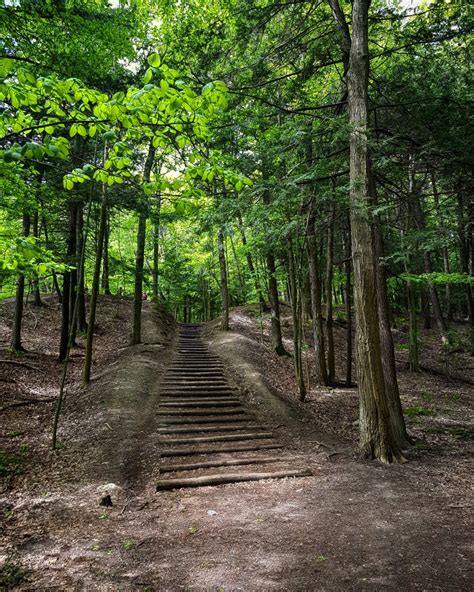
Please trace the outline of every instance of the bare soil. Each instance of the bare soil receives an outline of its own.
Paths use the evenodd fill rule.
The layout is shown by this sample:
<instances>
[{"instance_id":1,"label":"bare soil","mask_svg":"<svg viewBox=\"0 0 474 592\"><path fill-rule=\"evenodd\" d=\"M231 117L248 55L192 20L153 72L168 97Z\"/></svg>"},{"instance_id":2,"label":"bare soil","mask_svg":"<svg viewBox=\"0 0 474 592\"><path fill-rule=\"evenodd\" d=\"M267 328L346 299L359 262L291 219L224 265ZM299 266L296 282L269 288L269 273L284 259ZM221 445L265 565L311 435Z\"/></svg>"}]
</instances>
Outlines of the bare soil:
<instances>
[{"instance_id":1,"label":"bare soil","mask_svg":"<svg viewBox=\"0 0 474 592\"><path fill-rule=\"evenodd\" d=\"M146 302L143 315L145 344L128 348L131 301L103 298L100 302L93 381L87 389L80 386L83 345L74 350L58 452L49 450L53 405L49 400L57 395L60 367L56 361L60 310L52 298L41 308L27 307L24 330L26 353L18 358L8 350L12 302L0 303L0 359L27 365L0 363L2 466L1 590L98 590L102 591L205 590L472 590L471 495L473 359L462 351L452 355L452 374L455 378L442 377L443 357L434 332L423 333L423 365L440 373L407 373L404 330L395 333L401 392L410 432L419 440L407 454L410 463L387 467L357 459L357 394L355 389L315 389L309 349L307 366L310 387L306 404L297 402L290 358L276 358L268 347L269 318L260 319L254 307L235 308L231 316L231 333L219 333L215 322L205 328L211 348L223 357L228 377L240 390L245 401L263 421L272 426L286 450L304 457L314 476L155 493L155 484L159 474L159 449L155 414L159 398L159 380L173 354L175 322ZM342 380L344 368L344 328L336 326L338 374ZM291 327L284 308L285 344L291 351ZM99 505L108 492L112 498L111 508Z\"/></svg>"}]
</instances>

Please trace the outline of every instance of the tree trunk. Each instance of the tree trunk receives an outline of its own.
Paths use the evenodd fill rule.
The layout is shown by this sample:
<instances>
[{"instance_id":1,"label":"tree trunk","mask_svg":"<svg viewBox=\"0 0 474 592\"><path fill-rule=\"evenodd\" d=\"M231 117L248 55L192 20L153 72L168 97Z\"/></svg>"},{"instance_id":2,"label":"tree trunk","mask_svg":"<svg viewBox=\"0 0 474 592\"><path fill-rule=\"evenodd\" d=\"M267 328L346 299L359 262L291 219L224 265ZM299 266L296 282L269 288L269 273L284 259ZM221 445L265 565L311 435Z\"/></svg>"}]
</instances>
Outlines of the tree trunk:
<instances>
[{"instance_id":1,"label":"tree trunk","mask_svg":"<svg viewBox=\"0 0 474 592\"><path fill-rule=\"evenodd\" d=\"M153 257L152 280L152 297L155 302L159 302L159 235L159 231L160 227L159 220L159 213L158 216L154 221L153 232Z\"/></svg>"},{"instance_id":2,"label":"tree trunk","mask_svg":"<svg viewBox=\"0 0 474 592\"><path fill-rule=\"evenodd\" d=\"M94 335L97 304L100 284L101 268L101 264L103 256L103 249L107 220L107 193L105 185L103 183L102 192L102 199L100 212L99 227L97 237L97 250L92 285L91 289L89 319L87 331L85 358L83 372L83 383L86 384L90 383L93 349L93 341Z\"/></svg>"},{"instance_id":3,"label":"tree trunk","mask_svg":"<svg viewBox=\"0 0 474 592\"><path fill-rule=\"evenodd\" d=\"M218 255L220 271L221 307L222 305L221 330L224 331L229 331L229 297L226 260L225 253L225 249L224 234L222 228L218 231Z\"/></svg>"},{"instance_id":4,"label":"tree trunk","mask_svg":"<svg viewBox=\"0 0 474 592\"><path fill-rule=\"evenodd\" d=\"M345 238L343 248L345 255L345 272L346 278L344 290L344 296L346 319L346 373L345 384L348 389L352 384L352 359L353 355L352 350L352 318L351 295L351 238L350 219L347 222L347 238Z\"/></svg>"},{"instance_id":5,"label":"tree trunk","mask_svg":"<svg viewBox=\"0 0 474 592\"><path fill-rule=\"evenodd\" d=\"M141 322L142 300L143 276L146 232L146 224L148 213L148 200L145 198L140 211L137 233L137 245L135 267L134 299L133 306L132 344L137 344L141 342ZM148 153L144 168L144 182L149 182L150 178L156 151L151 141L150 143Z\"/></svg>"},{"instance_id":6,"label":"tree trunk","mask_svg":"<svg viewBox=\"0 0 474 592\"><path fill-rule=\"evenodd\" d=\"M419 358L418 337L417 314L416 304L415 287L412 281L408 281L406 286L407 294L407 299L409 319L409 332L408 355L408 366L410 371L415 372L419 372Z\"/></svg>"},{"instance_id":7,"label":"tree trunk","mask_svg":"<svg viewBox=\"0 0 474 592\"><path fill-rule=\"evenodd\" d=\"M73 270L69 271L65 271L63 275L62 306L61 332L59 350L59 361L62 362L66 359L67 353L67 348L69 337L71 318L71 292L73 284ZM78 204L73 196L69 201L67 248L67 264L74 265L76 256L76 236L77 212Z\"/></svg>"},{"instance_id":8,"label":"tree trunk","mask_svg":"<svg viewBox=\"0 0 474 592\"><path fill-rule=\"evenodd\" d=\"M364 457L385 462L402 459L401 452L393 436L386 394L380 350L379 322L376 295L376 267L372 226L370 219L369 161L367 132L368 120L368 85L369 63L368 38L368 12L371 0L354 0L352 16L352 37L348 83L348 108L351 127L350 140L350 194L353 262L354 268L354 300L357 328L356 336L358 377L360 400L360 448Z\"/></svg>"},{"instance_id":9,"label":"tree trunk","mask_svg":"<svg viewBox=\"0 0 474 592\"><path fill-rule=\"evenodd\" d=\"M316 355L316 376L317 384L322 385L328 385L328 379L325 352L325 341L323 327L323 320L321 304L321 287L319 273L319 260L316 241L315 230L315 215L312 205L309 217L307 229L307 244L309 275L311 290L311 300L313 323L313 332L314 344Z\"/></svg>"},{"instance_id":10,"label":"tree trunk","mask_svg":"<svg viewBox=\"0 0 474 592\"><path fill-rule=\"evenodd\" d=\"M376 217L374 225L375 251L377 260L376 275L376 292L379 321L380 347L386 396L388 404L393 436L399 448L407 448L412 443L407 433L400 397L397 379L394 346L390 323L389 304L386 281L386 273L384 263L384 250L380 226L380 220ZM375 205L377 202L374 184L372 180L372 195Z\"/></svg>"},{"instance_id":11,"label":"tree trunk","mask_svg":"<svg viewBox=\"0 0 474 592\"><path fill-rule=\"evenodd\" d=\"M327 347L327 358L328 380L329 384L335 384L335 356L334 347L333 324L333 264L334 242L334 232L335 210L335 206L332 204L329 222L327 240L327 246L326 277L325 282L326 290L326 325Z\"/></svg>"},{"instance_id":12,"label":"tree trunk","mask_svg":"<svg viewBox=\"0 0 474 592\"><path fill-rule=\"evenodd\" d=\"M103 257L102 284L102 289L105 295L111 296L110 284L109 259L109 249L110 227L110 215L108 212L107 216L105 232L104 238Z\"/></svg>"},{"instance_id":13,"label":"tree trunk","mask_svg":"<svg viewBox=\"0 0 474 592\"><path fill-rule=\"evenodd\" d=\"M242 217L239 211L237 214L238 225L241 236L242 243L244 247L245 251L245 255L250 273L254 281L255 288L261 307L262 311L268 311L268 306L264 298L258 279L258 275L250 252L248 248L248 245L242 218Z\"/></svg>"},{"instance_id":14,"label":"tree trunk","mask_svg":"<svg viewBox=\"0 0 474 592\"><path fill-rule=\"evenodd\" d=\"M268 290L269 304L271 315L271 339L272 349L280 356L288 355L283 345L282 338L278 289L276 277L276 271L275 258L272 251L268 249L266 256L266 263L268 275ZM266 188L263 194L263 202L265 206L270 206L270 197L269 192ZM265 170L262 170L264 177L266 176Z\"/></svg>"},{"instance_id":15,"label":"tree trunk","mask_svg":"<svg viewBox=\"0 0 474 592\"><path fill-rule=\"evenodd\" d=\"M11 347L13 350L18 352L25 351L21 340L23 316L24 298L25 277L23 273L18 273L16 283L15 309L11 341ZM28 238L30 231L30 227L31 221L29 213L23 213L23 236Z\"/></svg>"},{"instance_id":16,"label":"tree trunk","mask_svg":"<svg viewBox=\"0 0 474 592\"><path fill-rule=\"evenodd\" d=\"M305 402L306 394L306 389L304 377L302 351L303 345L303 316L301 288L301 284L298 271L298 266L296 261L291 237L289 237L288 275L291 298L291 305L293 321L293 344L294 348L293 355L293 360L299 400Z\"/></svg>"},{"instance_id":17,"label":"tree trunk","mask_svg":"<svg viewBox=\"0 0 474 592\"><path fill-rule=\"evenodd\" d=\"M77 327L81 333L87 333L87 316L86 309L85 292L84 269L79 270L78 279L78 284L77 288L78 292ZM81 202L78 206L77 215L77 238L76 242L77 246L77 260L82 261L82 265L84 264L82 255L84 247L84 218L83 205Z\"/></svg>"},{"instance_id":18,"label":"tree trunk","mask_svg":"<svg viewBox=\"0 0 474 592\"><path fill-rule=\"evenodd\" d=\"M62 295L57 278L57 275L55 271L52 272L53 281L53 285L55 290L58 297L58 302L62 304ZM48 229L45 217L43 215L42 218L42 223L44 231L46 244L47 248L51 248L50 242L49 240Z\"/></svg>"},{"instance_id":19,"label":"tree trunk","mask_svg":"<svg viewBox=\"0 0 474 592\"><path fill-rule=\"evenodd\" d=\"M39 277L35 273L33 281L33 292L34 298L33 302L36 307L40 307L42 304L40 292L39 281ZM39 237L39 215L38 210L35 210L33 217L33 235L38 241Z\"/></svg>"},{"instance_id":20,"label":"tree trunk","mask_svg":"<svg viewBox=\"0 0 474 592\"><path fill-rule=\"evenodd\" d=\"M472 223L470 214L465 215L464 199L462 193L458 193L457 200L457 224L461 273L462 272L472 276L471 261L472 256L470 247L472 231ZM466 284L464 288L465 292L465 314L467 311L467 317L470 336L470 345L471 353L474 354L474 302L473 293L471 285Z\"/></svg>"}]
</instances>

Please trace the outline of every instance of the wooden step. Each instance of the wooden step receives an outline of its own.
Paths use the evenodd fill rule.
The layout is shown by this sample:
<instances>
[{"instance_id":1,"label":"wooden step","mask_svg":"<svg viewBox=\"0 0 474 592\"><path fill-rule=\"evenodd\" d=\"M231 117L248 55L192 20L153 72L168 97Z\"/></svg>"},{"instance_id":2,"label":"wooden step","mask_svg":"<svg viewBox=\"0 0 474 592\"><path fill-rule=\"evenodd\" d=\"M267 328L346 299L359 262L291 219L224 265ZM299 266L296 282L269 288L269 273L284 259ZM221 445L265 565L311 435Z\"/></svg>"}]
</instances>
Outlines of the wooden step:
<instances>
[{"instance_id":1,"label":"wooden step","mask_svg":"<svg viewBox=\"0 0 474 592\"><path fill-rule=\"evenodd\" d=\"M273 438L272 432L258 432L252 433L247 432L247 433L238 434L222 435L187 437L183 437L166 440L162 440L161 443L166 445L183 444L194 444L213 442L241 441L245 440L264 439L269 439Z\"/></svg>"},{"instance_id":2,"label":"wooden step","mask_svg":"<svg viewBox=\"0 0 474 592\"><path fill-rule=\"evenodd\" d=\"M256 473L232 473L177 479L170 479L158 481L156 489L159 491L169 490L177 488L211 486L225 484L279 478L290 478L312 476L310 469L301 469L299 470L290 470Z\"/></svg>"},{"instance_id":3,"label":"wooden step","mask_svg":"<svg viewBox=\"0 0 474 592\"><path fill-rule=\"evenodd\" d=\"M189 415L193 416L206 415L210 416L215 415L225 416L234 415L238 415L242 414L243 410L242 406L238 404L233 405L237 408L227 408L227 407L223 410L216 408L215 412L211 409L203 409L199 408L193 409L186 408L186 409L174 409L160 410L160 409L155 413L158 415L164 415L169 416L173 415L184 416Z\"/></svg>"},{"instance_id":4,"label":"wooden step","mask_svg":"<svg viewBox=\"0 0 474 592\"><path fill-rule=\"evenodd\" d=\"M255 421L252 417L243 413L241 416L234 416L230 415L226 417L218 416L218 415L195 418L187 417L160 417L160 424L167 427L175 425L194 424L204 424L209 423L213 424L218 423L233 423Z\"/></svg>"},{"instance_id":5,"label":"wooden step","mask_svg":"<svg viewBox=\"0 0 474 592\"><path fill-rule=\"evenodd\" d=\"M193 407L204 408L208 407L225 408L232 407L241 406L240 400L234 401L217 401L213 400L209 401L194 401L174 401L170 402L166 401L158 403L160 407L171 408L175 408L180 407L184 408Z\"/></svg>"},{"instance_id":6,"label":"wooden step","mask_svg":"<svg viewBox=\"0 0 474 592\"><path fill-rule=\"evenodd\" d=\"M206 468L210 468L230 466L248 465L253 464L264 464L284 462L294 462L297 458L287 458L279 456L279 457L248 458L222 460L218 459L209 461L204 461L192 463L166 464L160 466L160 472L173 472L189 470L196 470Z\"/></svg>"},{"instance_id":7,"label":"wooden step","mask_svg":"<svg viewBox=\"0 0 474 592\"><path fill-rule=\"evenodd\" d=\"M193 386L197 387L202 386L221 386L225 387L228 386L228 382L224 379L206 380L191 378L183 379L185 378L177 379L173 379L169 378L162 381L160 385L167 386Z\"/></svg>"},{"instance_id":8,"label":"wooden step","mask_svg":"<svg viewBox=\"0 0 474 592\"><path fill-rule=\"evenodd\" d=\"M160 397L160 402L172 403L187 402L205 403L214 402L230 402L239 403L240 399L236 397L232 397L229 395L225 395L217 397L212 396L208 397L195 397L190 395L186 395L183 397L169 396L168 395Z\"/></svg>"},{"instance_id":9,"label":"wooden step","mask_svg":"<svg viewBox=\"0 0 474 592\"><path fill-rule=\"evenodd\" d=\"M267 426L259 424L249 425L250 424L230 425L225 424L221 426L208 426L204 428L203 427L191 425L191 426L164 428L158 428L159 434L175 434L198 433L228 432L256 429L267 429Z\"/></svg>"},{"instance_id":10,"label":"wooden step","mask_svg":"<svg viewBox=\"0 0 474 592\"><path fill-rule=\"evenodd\" d=\"M279 444L250 444L246 445L240 445L206 449L186 448L178 448L161 451L161 457L184 456L202 455L211 454L229 453L237 452L263 450L272 449L280 449L284 447Z\"/></svg>"}]
</instances>

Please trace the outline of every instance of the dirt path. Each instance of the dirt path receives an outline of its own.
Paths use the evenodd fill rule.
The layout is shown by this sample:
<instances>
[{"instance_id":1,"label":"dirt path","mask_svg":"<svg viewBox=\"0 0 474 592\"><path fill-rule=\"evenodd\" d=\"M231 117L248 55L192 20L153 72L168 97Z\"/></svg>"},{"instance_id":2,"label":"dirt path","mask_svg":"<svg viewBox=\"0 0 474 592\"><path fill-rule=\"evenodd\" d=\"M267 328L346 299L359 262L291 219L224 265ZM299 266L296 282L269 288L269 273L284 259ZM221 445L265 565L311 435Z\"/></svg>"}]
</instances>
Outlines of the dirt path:
<instances>
[{"instance_id":1,"label":"dirt path","mask_svg":"<svg viewBox=\"0 0 474 592\"><path fill-rule=\"evenodd\" d=\"M225 363L227 378L242 392L245 404L257 417L273 427L288 451L304 451L303 460L312 469L313 476L158 492L160 439L155 414L159 407L159 383L172 358L174 338L172 322L145 309L146 345L134 348L124 347L98 371L92 387L73 396L70 392L60 437L66 446L55 455L48 452L48 433L40 423L46 416L39 414L29 441L35 443L21 473L14 477L1 500L3 507L3 559L12 589L25 590L131 591L192 590L331 590L472 590L469 449L428 447L411 452L409 465L386 467L356 460L349 441L329 436L317 414L284 397L272 404L275 394L268 378L268 366L274 359L254 341L239 336L209 334L211 349L218 346ZM8 417L9 424L28 434L27 418L17 410ZM270 374L286 385L284 368L275 368ZM106 491L112 496L112 508L98 505ZM352 402L344 408L350 419ZM345 393L348 403L353 395Z\"/></svg>"}]
</instances>

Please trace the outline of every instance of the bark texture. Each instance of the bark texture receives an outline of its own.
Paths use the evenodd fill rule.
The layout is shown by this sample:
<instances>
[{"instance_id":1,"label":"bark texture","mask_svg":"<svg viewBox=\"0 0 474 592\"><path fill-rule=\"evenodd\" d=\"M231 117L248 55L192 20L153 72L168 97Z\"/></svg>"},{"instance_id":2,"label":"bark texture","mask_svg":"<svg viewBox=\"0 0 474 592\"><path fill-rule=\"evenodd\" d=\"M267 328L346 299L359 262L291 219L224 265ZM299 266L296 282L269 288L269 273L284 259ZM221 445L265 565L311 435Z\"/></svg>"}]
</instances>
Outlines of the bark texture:
<instances>
[{"instance_id":1,"label":"bark texture","mask_svg":"<svg viewBox=\"0 0 474 592\"><path fill-rule=\"evenodd\" d=\"M348 79L348 105L351 128L350 139L350 189L352 246L354 273L354 302L356 318L356 344L360 405L360 447L363 457L388 462L402 458L400 450L393 437L386 395L380 347L379 322L376 294L376 270L374 238L370 216L370 203L368 137L368 80L369 66L368 43L368 15L370 0L354 0L352 18L352 38Z\"/></svg>"}]
</instances>

